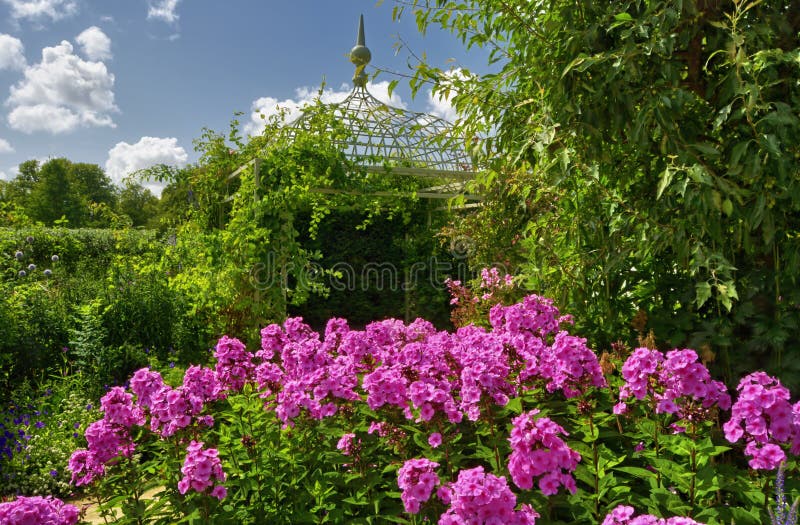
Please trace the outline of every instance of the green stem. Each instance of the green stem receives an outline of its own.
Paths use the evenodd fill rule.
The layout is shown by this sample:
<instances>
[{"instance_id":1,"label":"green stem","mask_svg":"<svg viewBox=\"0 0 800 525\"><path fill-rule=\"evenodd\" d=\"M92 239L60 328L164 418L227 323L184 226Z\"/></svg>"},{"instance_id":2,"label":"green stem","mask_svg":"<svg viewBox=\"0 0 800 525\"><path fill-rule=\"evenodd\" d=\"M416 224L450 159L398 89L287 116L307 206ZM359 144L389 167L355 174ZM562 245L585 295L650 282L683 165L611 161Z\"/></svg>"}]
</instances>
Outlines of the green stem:
<instances>
[{"instance_id":1,"label":"green stem","mask_svg":"<svg viewBox=\"0 0 800 525\"><path fill-rule=\"evenodd\" d=\"M494 467L496 471L500 471L500 460L499 451L497 445L497 440L495 428L495 418L494 418L491 406L487 401L485 404L488 417L489 425L492 437L492 444L494 452L496 463Z\"/></svg>"},{"instance_id":2,"label":"green stem","mask_svg":"<svg viewBox=\"0 0 800 525\"><path fill-rule=\"evenodd\" d=\"M690 486L690 503L691 507L689 513L690 519L693 515L696 501L696 488L697 466L696 449L695 445L696 435L696 424L692 421L690 436L691 441L690 445L691 473L692 474Z\"/></svg>"},{"instance_id":3,"label":"green stem","mask_svg":"<svg viewBox=\"0 0 800 525\"><path fill-rule=\"evenodd\" d=\"M654 442L654 447L655 455L656 459L660 459L659 435L660 433L660 422L657 414L654 418L654 434L653 438ZM658 488L662 488L660 469L656 464L656 468L657 484ZM653 408L653 413L656 414L654 406Z\"/></svg>"},{"instance_id":4,"label":"green stem","mask_svg":"<svg viewBox=\"0 0 800 525\"><path fill-rule=\"evenodd\" d=\"M102 508L102 501L98 492L96 490L94 493L97 503L98 511L103 519L104 523L108 525L107 515L106 510Z\"/></svg>"},{"instance_id":5,"label":"green stem","mask_svg":"<svg viewBox=\"0 0 800 525\"><path fill-rule=\"evenodd\" d=\"M598 523L600 522L599 509L600 489L599 491L599 451L597 445L597 441L594 437L594 427L592 414L590 411L589 418L589 424L592 441L593 464L594 468L594 493L593 497L594 503L594 511L595 519Z\"/></svg>"}]
</instances>

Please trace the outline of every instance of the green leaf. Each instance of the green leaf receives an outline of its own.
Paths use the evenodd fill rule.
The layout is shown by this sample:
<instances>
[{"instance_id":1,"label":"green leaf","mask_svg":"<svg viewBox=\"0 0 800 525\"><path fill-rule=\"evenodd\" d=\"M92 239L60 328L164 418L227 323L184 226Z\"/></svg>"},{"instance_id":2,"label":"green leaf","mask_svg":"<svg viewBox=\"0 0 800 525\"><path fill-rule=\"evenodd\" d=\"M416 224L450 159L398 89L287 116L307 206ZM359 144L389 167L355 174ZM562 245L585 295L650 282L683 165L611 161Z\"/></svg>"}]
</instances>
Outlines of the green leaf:
<instances>
[{"instance_id":1,"label":"green leaf","mask_svg":"<svg viewBox=\"0 0 800 525\"><path fill-rule=\"evenodd\" d=\"M657 199L660 199L665 189L668 187L672 180L674 173L673 168L667 167L662 173L658 184L657 191Z\"/></svg>"},{"instance_id":2,"label":"green leaf","mask_svg":"<svg viewBox=\"0 0 800 525\"><path fill-rule=\"evenodd\" d=\"M711 297L711 287L710 283L705 281L696 283L695 287L696 289L696 293L695 302L698 308L703 306L707 300Z\"/></svg>"}]
</instances>

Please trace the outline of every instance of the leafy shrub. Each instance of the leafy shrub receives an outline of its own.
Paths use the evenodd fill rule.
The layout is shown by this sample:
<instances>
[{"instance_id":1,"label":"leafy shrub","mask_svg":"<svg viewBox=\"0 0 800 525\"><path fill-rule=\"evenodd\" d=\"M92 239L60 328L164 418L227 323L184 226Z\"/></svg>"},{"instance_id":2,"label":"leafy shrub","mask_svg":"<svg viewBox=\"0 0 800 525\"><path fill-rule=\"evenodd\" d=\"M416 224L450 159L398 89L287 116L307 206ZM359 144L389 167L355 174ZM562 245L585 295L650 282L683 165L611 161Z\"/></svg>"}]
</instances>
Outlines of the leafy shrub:
<instances>
[{"instance_id":1,"label":"leafy shrub","mask_svg":"<svg viewBox=\"0 0 800 525\"><path fill-rule=\"evenodd\" d=\"M0 418L0 496L19 494L68 496L76 490L70 483L70 474L66 468L70 450L85 443L82 433L99 412L91 406L90 400L82 394L84 388L78 375L72 377L51 379L42 384L39 392L22 384L16 393L16 399L4 411Z\"/></svg>"}]
</instances>

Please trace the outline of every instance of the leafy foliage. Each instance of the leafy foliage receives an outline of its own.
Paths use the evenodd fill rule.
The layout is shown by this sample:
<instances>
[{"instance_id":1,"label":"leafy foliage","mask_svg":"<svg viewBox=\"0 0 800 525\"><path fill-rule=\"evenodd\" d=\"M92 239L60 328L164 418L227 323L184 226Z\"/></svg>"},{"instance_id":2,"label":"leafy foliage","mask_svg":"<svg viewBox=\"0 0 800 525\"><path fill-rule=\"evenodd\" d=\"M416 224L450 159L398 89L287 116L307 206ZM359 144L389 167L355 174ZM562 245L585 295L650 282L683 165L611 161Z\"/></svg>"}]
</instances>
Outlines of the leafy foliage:
<instances>
[{"instance_id":1,"label":"leafy foliage","mask_svg":"<svg viewBox=\"0 0 800 525\"><path fill-rule=\"evenodd\" d=\"M422 2L396 2L395 17L413 13L422 31L434 24L456 33L467 46L487 47L495 73L452 75L420 63L411 82L417 90L426 81L436 82L439 93L451 93L467 136L475 136L490 171L484 181L490 201L480 215L487 227L479 236L507 242L533 287L553 296L576 313L583 331L603 348L620 335L634 336L628 324L639 309L647 313L648 327L670 345L709 345L721 355L720 370L730 378L753 366L781 370L792 385L799 377L782 357L790 333L798 327L796 286L800 245L796 242L800 193L798 173L799 97L797 82L800 21L797 2L736 0L729 2L667 0L600 3L573 0ZM505 232L508 225L524 225L524 240L513 245ZM492 243L479 255L488 256L502 248Z\"/></svg>"}]
</instances>

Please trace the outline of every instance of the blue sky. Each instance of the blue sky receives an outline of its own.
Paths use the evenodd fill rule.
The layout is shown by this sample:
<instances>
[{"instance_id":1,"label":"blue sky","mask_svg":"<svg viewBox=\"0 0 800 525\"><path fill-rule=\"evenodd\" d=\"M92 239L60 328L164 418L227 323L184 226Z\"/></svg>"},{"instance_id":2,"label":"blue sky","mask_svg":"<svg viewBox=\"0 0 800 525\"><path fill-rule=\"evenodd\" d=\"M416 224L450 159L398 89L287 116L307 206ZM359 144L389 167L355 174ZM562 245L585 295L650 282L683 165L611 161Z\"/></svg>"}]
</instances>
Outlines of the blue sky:
<instances>
[{"instance_id":1,"label":"blue sky","mask_svg":"<svg viewBox=\"0 0 800 525\"><path fill-rule=\"evenodd\" d=\"M159 162L180 165L197 160L192 143L205 127L224 132L236 111L245 113L240 118L246 131L258 133L259 112L269 113L277 105L293 108L315 94L324 79L329 87L325 100L335 100L349 91L353 69L346 54L354 44L359 13L365 16L366 42L372 53L371 66L409 73L410 51L394 49L400 36L417 56L424 53L432 64L445 68L463 66L479 71L484 63L479 54L466 52L460 42L450 35L435 30L424 37L418 34L412 13L405 14L399 23L392 21L393 0L378 3L367 0L0 0L0 165L0 178L13 178L21 161L65 156L73 161L100 164L117 183L129 172ZM406 83L402 80L392 100L393 104L454 118L446 102L431 99L425 91L412 100ZM381 73L371 91L380 98L385 98L386 84L395 77Z\"/></svg>"}]
</instances>

